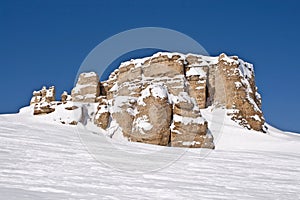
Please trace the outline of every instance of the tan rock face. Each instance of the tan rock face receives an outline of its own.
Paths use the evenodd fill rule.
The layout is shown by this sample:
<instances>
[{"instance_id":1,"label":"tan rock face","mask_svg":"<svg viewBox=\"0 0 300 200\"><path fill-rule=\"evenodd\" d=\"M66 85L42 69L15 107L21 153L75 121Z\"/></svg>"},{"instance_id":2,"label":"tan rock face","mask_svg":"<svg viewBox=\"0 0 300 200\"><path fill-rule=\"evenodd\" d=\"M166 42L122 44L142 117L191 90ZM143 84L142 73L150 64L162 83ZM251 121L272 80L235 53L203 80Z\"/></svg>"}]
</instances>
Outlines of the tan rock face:
<instances>
[{"instance_id":1,"label":"tan rock face","mask_svg":"<svg viewBox=\"0 0 300 200\"><path fill-rule=\"evenodd\" d=\"M138 98L137 113L134 118L133 122L132 131L129 137L130 141L147 143L152 144L162 145L166 146L170 141L170 129L172 110L172 106L168 97L168 91L164 86L158 85L149 86L142 92L142 96Z\"/></svg>"},{"instance_id":2,"label":"tan rock face","mask_svg":"<svg viewBox=\"0 0 300 200\"><path fill-rule=\"evenodd\" d=\"M208 129L207 122L201 115L199 108L195 99L191 98L187 93L180 93L177 100L174 104L173 115L173 122L171 126L171 145L177 147L206 148L214 148L213 138L212 135L208 134L207 129Z\"/></svg>"},{"instance_id":3,"label":"tan rock face","mask_svg":"<svg viewBox=\"0 0 300 200\"><path fill-rule=\"evenodd\" d=\"M224 54L219 55L219 73L225 84L225 90L226 100L225 104L227 109L234 109L233 113L229 113L234 121L236 121L241 125L246 127L249 129L253 129L259 131L263 131L265 122L261 108L261 104L260 95L257 93L254 78L253 69L251 64L243 62L236 57L230 58Z\"/></svg>"},{"instance_id":4,"label":"tan rock face","mask_svg":"<svg viewBox=\"0 0 300 200\"><path fill-rule=\"evenodd\" d=\"M123 63L120 68L116 70L110 75L109 80L100 84L102 85L108 100L111 104L111 116L121 128L124 136L131 141L153 144L186 147L203 147L214 148L212 137L207 135L207 123L201 116L199 106L205 107L206 79L206 75L201 74L194 77L190 77L187 81L185 77L185 67L184 62L179 55L172 56L164 55L159 55L150 59L145 59L141 62L131 62ZM191 119L196 123L184 124L179 121L172 123L174 116L178 116L173 113L185 116L184 119ZM182 99L184 93L188 101L173 102L178 100L178 95ZM202 91L201 95L197 95L201 87L205 87ZM171 125L175 127L171 138ZM195 93L189 86L197 88ZM175 133L177 129L181 131L180 135ZM193 100L192 95L196 97L198 101ZM163 95L158 98L158 94ZM189 140L192 135L193 140ZM192 86L191 83L195 80Z\"/></svg>"},{"instance_id":5,"label":"tan rock face","mask_svg":"<svg viewBox=\"0 0 300 200\"><path fill-rule=\"evenodd\" d=\"M228 57L225 53L217 57L212 57L199 55L172 53L158 53L148 58L132 60L121 64L119 68L112 72L109 79L100 83L98 74L92 72L80 74L76 85L69 96L65 91L61 97L63 103L70 101L89 103L98 103L97 111L93 119L95 124L106 131L113 130L109 135L114 137L115 125L120 133L130 141L161 145L166 145L179 147L206 148L214 148L213 137L208 129L208 123L201 115L201 110L210 106L226 108L228 115L242 126L259 131L263 131L265 122L261 108L261 98L257 91L254 78L254 73L252 65L243 61L235 56ZM53 101L55 100L55 90L53 86L47 90L44 86L42 90L34 92L30 103L35 105L35 114L42 114L52 112L55 108Z\"/></svg>"},{"instance_id":6,"label":"tan rock face","mask_svg":"<svg viewBox=\"0 0 300 200\"><path fill-rule=\"evenodd\" d=\"M80 74L76 85L73 89L71 93L72 99L72 101L77 102L91 103L95 103L96 102L96 98L100 95L100 87L99 76L94 72L90 72L88 73L82 73Z\"/></svg>"}]
</instances>

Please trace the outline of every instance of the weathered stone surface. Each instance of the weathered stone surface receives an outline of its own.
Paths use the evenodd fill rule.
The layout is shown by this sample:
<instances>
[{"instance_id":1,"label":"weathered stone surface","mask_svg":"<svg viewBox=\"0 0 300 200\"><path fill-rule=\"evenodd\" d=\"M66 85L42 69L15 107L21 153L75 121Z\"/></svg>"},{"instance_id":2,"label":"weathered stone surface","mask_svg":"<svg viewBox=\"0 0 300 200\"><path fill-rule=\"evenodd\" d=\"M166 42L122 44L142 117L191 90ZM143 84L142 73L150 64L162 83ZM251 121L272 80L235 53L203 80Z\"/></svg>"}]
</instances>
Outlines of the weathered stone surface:
<instances>
[{"instance_id":1,"label":"weathered stone surface","mask_svg":"<svg viewBox=\"0 0 300 200\"><path fill-rule=\"evenodd\" d=\"M129 137L130 141L161 145L168 145L170 138L170 129L172 110L172 106L168 97L168 93L167 89L163 86L157 85L152 85L147 87L143 92L142 90L142 96L138 98L137 113L138 113L135 117L133 123L132 131Z\"/></svg>"},{"instance_id":2,"label":"weathered stone surface","mask_svg":"<svg viewBox=\"0 0 300 200\"><path fill-rule=\"evenodd\" d=\"M207 126L207 121L201 116L200 111L195 99L191 98L187 93L180 93L177 100L174 105L173 114L173 122L171 126L171 146L180 147L200 148L201 147L210 148L214 148L213 138L207 131L208 127Z\"/></svg>"},{"instance_id":3,"label":"weathered stone surface","mask_svg":"<svg viewBox=\"0 0 300 200\"><path fill-rule=\"evenodd\" d=\"M235 121L239 122L242 126L259 131L263 131L265 122L261 108L261 103L260 96L256 90L252 65L244 62L236 57L230 58L224 54L219 55L219 64L218 62L219 72L221 77L224 81L224 86L225 94L226 98L225 103L227 109L234 109L233 113L229 113Z\"/></svg>"},{"instance_id":4,"label":"weathered stone surface","mask_svg":"<svg viewBox=\"0 0 300 200\"><path fill-rule=\"evenodd\" d=\"M168 54L161 53L148 58L126 62L111 74L109 80L103 83L103 89L107 95L107 99L111 101L113 105L118 111L113 111L112 115L112 119L116 121L122 129L123 135L133 141L164 145L169 143L172 146L205 147L210 148L214 148L213 137L208 132L207 123L201 116L200 110L212 105L235 109L238 107L238 111L231 116L236 121L240 120L240 124L247 126L255 130L261 130L261 126L264 122L262 117L260 125L256 123L257 113L253 112L253 104L242 103L237 100L236 95L246 98L249 95L260 110L260 101L257 94L253 76L246 77L241 74L240 70L245 68L245 64L236 57L213 57L194 55ZM142 93L149 87L153 87L153 85L159 85L167 90L169 104L161 107L157 105L166 103L151 97L144 99L149 105L145 106L134 103L129 103L132 99L136 100L142 98ZM159 111L153 112L158 107L161 109L170 107L168 106L172 104L172 116L164 121L173 121L171 131L171 137L167 140L168 126L152 128L148 130L144 130L138 123L150 124L153 126L161 120ZM249 86L242 87L241 92L236 93L236 81L249 82ZM156 113L154 117L150 119L149 112ZM245 113L253 113L254 115L250 117L245 115ZM181 94L185 94L187 98L183 101ZM250 90L256 95L245 94ZM175 99L180 97L182 101L174 102ZM182 121L191 121L184 124ZM228 70L233 73L228 75ZM155 122L155 118L160 120ZM156 128L157 132L152 132Z\"/></svg>"},{"instance_id":5,"label":"weathered stone surface","mask_svg":"<svg viewBox=\"0 0 300 200\"><path fill-rule=\"evenodd\" d=\"M134 112L136 100L137 99L133 97L123 96L115 96L112 100L111 111L112 109L111 115L113 120L115 120L122 130L123 136L127 138L129 138L130 135L132 130L132 126L134 118ZM112 134L114 133L110 133L108 134Z\"/></svg>"},{"instance_id":6,"label":"weathered stone surface","mask_svg":"<svg viewBox=\"0 0 300 200\"><path fill-rule=\"evenodd\" d=\"M80 74L76 85L72 90L71 94L72 98L72 101L76 102L93 103L97 100L96 99L100 94L100 87L99 76L94 72L91 72L87 73L82 73Z\"/></svg>"}]
</instances>

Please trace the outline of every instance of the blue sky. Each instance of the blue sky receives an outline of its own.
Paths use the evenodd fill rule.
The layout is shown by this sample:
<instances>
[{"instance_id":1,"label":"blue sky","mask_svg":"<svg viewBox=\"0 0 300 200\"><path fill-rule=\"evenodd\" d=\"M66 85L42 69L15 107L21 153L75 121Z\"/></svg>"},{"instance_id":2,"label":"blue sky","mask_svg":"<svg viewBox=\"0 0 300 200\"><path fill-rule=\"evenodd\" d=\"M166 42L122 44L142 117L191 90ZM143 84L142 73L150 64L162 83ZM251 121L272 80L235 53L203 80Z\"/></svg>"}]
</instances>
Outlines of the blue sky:
<instances>
[{"instance_id":1,"label":"blue sky","mask_svg":"<svg viewBox=\"0 0 300 200\"><path fill-rule=\"evenodd\" d=\"M296 60L299 56L300 14L298 10L300 5L299 1L255 1L225 1L217 0L203 1L182 0L174 1L140 0L116 1L110 0L94 1L90 0L84 1L69 0L61 1L52 0L20 1L2 1L0 3L0 64L1 68L0 77L1 82L0 86L1 96L0 113L10 113L17 112L19 108L28 104L31 97L32 90L38 89L43 85L56 85L58 95L64 90L71 91L78 68L89 52L102 41L115 34L129 29L149 26L170 28L184 33L198 41L211 55L217 55L224 52L230 55L236 55L254 64L257 84L263 100L263 110L266 118L269 123L284 130L300 132L299 114L300 110L299 102L300 96L299 90L300 82L300 63ZM150 51L145 51L144 55L148 55Z\"/></svg>"}]
</instances>

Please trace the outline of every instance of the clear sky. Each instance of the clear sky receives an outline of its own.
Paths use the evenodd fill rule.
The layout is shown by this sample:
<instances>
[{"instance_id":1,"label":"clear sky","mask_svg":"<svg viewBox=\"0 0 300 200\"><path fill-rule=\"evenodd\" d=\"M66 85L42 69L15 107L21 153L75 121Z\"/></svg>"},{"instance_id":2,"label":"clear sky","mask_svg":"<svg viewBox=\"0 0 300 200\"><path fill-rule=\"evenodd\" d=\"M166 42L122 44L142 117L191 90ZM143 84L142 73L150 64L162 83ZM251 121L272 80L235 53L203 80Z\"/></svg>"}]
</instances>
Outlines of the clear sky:
<instances>
[{"instance_id":1,"label":"clear sky","mask_svg":"<svg viewBox=\"0 0 300 200\"><path fill-rule=\"evenodd\" d=\"M151 26L170 28L184 33L198 41L211 55L218 55L222 52L232 55L237 55L243 59L254 64L257 85L262 96L265 118L271 124L284 130L300 132L299 114L300 110L299 102L300 96L299 90L300 82L300 65L298 60L300 53L300 22L299 1L255 0L248 1L212 0L207 1L177 0L170 1L164 0L122 0L118 1L110 0L84 0L80 1L72 0L30 0L26 1L0 0L0 78L1 82L0 87L1 96L0 113L10 113L17 112L20 107L28 105L31 97L32 90L41 88L42 85L56 85L58 95L64 90L71 90L79 66L90 51L102 41L115 34L128 29ZM149 55L149 51L145 51L145 55Z\"/></svg>"}]
</instances>

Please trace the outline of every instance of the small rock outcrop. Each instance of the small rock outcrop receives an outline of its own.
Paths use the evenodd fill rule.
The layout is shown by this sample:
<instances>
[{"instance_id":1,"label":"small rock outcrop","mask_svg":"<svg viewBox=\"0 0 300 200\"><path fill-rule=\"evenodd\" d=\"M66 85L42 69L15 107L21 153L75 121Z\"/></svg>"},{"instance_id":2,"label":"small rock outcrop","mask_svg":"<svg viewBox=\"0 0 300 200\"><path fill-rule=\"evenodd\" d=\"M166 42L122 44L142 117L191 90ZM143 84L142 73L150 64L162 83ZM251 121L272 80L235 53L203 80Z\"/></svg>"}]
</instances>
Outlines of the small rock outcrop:
<instances>
[{"instance_id":1,"label":"small rock outcrop","mask_svg":"<svg viewBox=\"0 0 300 200\"><path fill-rule=\"evenodd\" d=\"M71 93L72 101L77 102L90 103L94 103L96 102L96 98L100 95L100 87L99 76L94 72L90 72L86 73L81 73L79 76L76 86L73 88Z\"/></svg>"},{"instance_id":2,"label":"small rock outcrop","mask_svg":"<svg viewBox=\"0 0 300 200\"><path fill-rule=\"evenodd\" d=\"M61 101L62 103L66 103L68 101L72 101L72 99L71 95L68 95L67 91L64 91L61 96Z\"/></svg>"},{"instance_id":3,"label":"small rock outcrop","mask_svg":"<svg viewBox=\"0 0 300 200\"><path fill-rule=\"evenodd\" d=\"M47 114L53 112L55 109L55 104L51 103L54 101L55 101L55 87L53 86L49 87L49 89L47 89L44 85L41 90L33 92L33 97L31 98L30 105L34 104L34 115L45 114Z\"/></svg>"},{"instance_id":4,"label":"small rock outcrop","mask_svg":"<svg viewBox=\"0 0 300 200\"><path fill-rule=\"evenodd\" d=\"M108 109L108 102L105 96L101 96L97 98L97 100L99 103L96 114L94 118L94 123L98 126L105 130L108 126L109 125L110 113Z\"/></svg>"}]
</instances>

